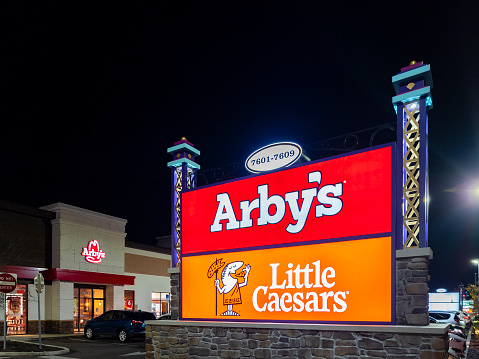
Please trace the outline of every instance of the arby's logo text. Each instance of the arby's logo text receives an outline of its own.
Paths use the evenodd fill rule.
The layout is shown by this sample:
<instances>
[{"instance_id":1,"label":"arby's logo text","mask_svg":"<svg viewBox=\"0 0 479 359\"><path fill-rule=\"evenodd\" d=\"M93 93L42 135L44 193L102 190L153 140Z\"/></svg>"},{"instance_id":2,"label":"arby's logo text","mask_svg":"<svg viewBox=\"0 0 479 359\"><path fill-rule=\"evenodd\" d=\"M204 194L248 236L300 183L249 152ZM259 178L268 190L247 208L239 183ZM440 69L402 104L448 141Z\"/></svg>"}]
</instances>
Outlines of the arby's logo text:
<instances>
[{"instance_id":1,"label":"arby's logo text","mask_svg":"<svg viewBox=\"0 0 479 359\"><path fill-rule=\"evenodd\" d=\"M98 241L95 239L89 242L87 247L83 247L81 255L85 257L85 259L87 262L96 264L101 262L105 257L106 254L100 248Z\"/></svg>"},{"instance_id":2,"label":"arby's logo text","mask_svg":"<svg viewBox=\"0 0 479 359\"><path fill-rule=\"evenodd\" d=\"M343 191L343 183L325 184L321 184L322 174L319 170L308 173L308 181L313 187L285 193L284 195L275 194L270 196L268 183L257 187L257 192L259 196L250 201L246 200L240 202L241 214L239 218L235 212L228 193L219 193L216 197L218 205L214 220L210 228L211 232L218 232L223 230L223 225L222 221L224 221L226 230L231 230L250 227L254 225L252 218L253 209L259 211L259 216L256 221L256 226L262 226L270 224L275 224L282 221L288 207L292 216L292 222L288 224L285 228L288 233L295 234L301 232L304 227L312 207L314 207L315 218L326 216L333 216L339 213L343 207L343 202L341 198ZM270 207L275 208L275 214L270 213Z\"/></svg>"}]
</instances>

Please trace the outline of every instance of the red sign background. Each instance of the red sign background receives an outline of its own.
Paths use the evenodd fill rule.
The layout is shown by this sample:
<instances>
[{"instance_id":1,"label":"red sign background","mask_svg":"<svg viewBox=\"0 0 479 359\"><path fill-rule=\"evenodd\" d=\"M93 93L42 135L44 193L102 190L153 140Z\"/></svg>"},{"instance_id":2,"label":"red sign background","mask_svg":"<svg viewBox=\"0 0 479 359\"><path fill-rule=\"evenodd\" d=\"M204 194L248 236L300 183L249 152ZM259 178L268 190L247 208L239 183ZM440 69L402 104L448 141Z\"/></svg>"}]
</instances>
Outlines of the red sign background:
<instances>
[{"instance_id":1,"label":"red sign background","mask_svg":"<svg viewBox=\"0 0 479 359\"><path fill-rule=\"evenodd\" d=\"M317 162L272 173L251 177L182 193L182 251L183 255L196 253L282 244L358 236L391 232L392 211L392 147L389 146L338 158ZM286 231L288 224L296 224L287 203L284 218L279 223L257 226L260 209L253 209L251 213L252 227L226 230L226 220L222 221L222 231L211 232L211 226L214 222L218 207L217 194L228 193L237 221L242 220L241 201L251 201L259 197L258 186L268 184L268 196L278 195L284 198L286 193L295 191L299 193L298 205L302 207L301 191L310 188L320 188L325 185L332 185L342 183L342 210L335 215L316 217L314 208L321 203L314 197L305 225L300 232L293 234ZM308 182L308 174L317 171L321 172L321 184ZM274 214L275 205L268 210Z\"/></svg>"}]
</instances>

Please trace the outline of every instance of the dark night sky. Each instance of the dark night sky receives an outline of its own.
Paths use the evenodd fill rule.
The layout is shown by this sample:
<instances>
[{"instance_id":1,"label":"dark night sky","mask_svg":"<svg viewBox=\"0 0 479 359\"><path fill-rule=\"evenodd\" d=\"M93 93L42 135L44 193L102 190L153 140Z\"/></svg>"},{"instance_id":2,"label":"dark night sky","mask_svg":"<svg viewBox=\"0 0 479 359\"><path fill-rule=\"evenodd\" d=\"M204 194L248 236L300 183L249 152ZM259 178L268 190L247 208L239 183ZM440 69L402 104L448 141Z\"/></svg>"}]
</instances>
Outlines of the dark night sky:
<instances>
[{"instance_id":1,"label":"dark night sky","mask_svg":"<svg viewBox=\"0 0 479 359\"><path fill-rule=\"evenodd\" d=\"M390 78L413 59L430 64L434 80L433 97L434 107L429 114L431 212L429 243L433 250L430 288L446 287L451 290L460 283L473 283L476 267L468 261L479 256L479 198L472 193L473 180L479 181L479 102L479 27L476 20L479 9L478 1L385 4L387 3L341 2L335 8L318 1L303 2L277 1L242 3L169 2L139 3L43 2L3 1L0 6L2 28L1 49L2 89L0 157L1 162L0 199L37 207L60 202L127 219L127 240L155 244L155 237L170 234L170 173L165 164L171 159L165 150L184 135L203 153L196 159L204 169L244 160L254 150L273 141L294 141L303 145L396 120L390 97L395 96ZM312 153L314 160L325 155Z\"/></svg>"}]
</instances>

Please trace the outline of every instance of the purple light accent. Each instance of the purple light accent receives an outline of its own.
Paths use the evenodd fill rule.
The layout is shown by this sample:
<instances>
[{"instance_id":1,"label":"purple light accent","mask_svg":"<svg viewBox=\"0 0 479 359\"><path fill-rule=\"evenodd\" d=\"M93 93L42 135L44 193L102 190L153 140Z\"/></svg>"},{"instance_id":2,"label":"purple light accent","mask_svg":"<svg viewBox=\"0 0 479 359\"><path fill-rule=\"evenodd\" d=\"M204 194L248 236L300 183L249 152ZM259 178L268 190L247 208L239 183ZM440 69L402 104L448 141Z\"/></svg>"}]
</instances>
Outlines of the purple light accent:
<instances>
[{"instance_id":1,"label":"purple light accent","mask_svg":"<svg viewBox=\"0 0 479 359\"><path fill-rule=\"evenodd\" d=\"M402 170L401 193L403 193L404 187L405 182L406 184L407 176L407 172L404 168L404 159L406 155L407 151L407 147L406 142L403 137L401 137L402 147L402 158L401 162ZM401 218L402 226L401 224L402 232L402 247L403 249L406 242L407 238L407 231L404 225L404 215L407 211L407 200L403 194L402 201ZM401 134L403 134L403 130L407 122L407 116L403 106L402 113L403 118L402 125Z\"/></svg>"},{"instance_id":2,"label":"purple light accent","mask_svg":"<svg viewBox=\"0 0 479 359\"><path fill-rule=\"evenodd\" d=\"M395 325L395 320L383 322L377 322L355 321L305 321L283 320L267 320L269 321L259 320L235 319L231 317L227 319L218 318L213 319L193 318L184 318L180 316L181 321L182 320L204 322L212 321L210 322L232 322L255 323L286 323L309 324L321 324L356 325ZM322 330L314 329L320 331Z\"/></svg>"},{"instance_id":3,"label":"purple light accent","mask_svg":"<svg viewBox=\"0 0 479 359\"><path fill-rule=\"evenodd\" d=\"M425 206L426 204L425 219L426 217L425 226L425 236L426 240L425 242L425 246L428 247L428 232L429 210L430 203L429 192L429 170L428 172L429 166L428 145L428 111L426 111L426 119L425 117L426 123L425 125L426 133L425 145L426 149L426 166L427 170L426 175L426 187L425 191L426 195L426 201Z\"/></svg>"},{"instance_id":4,"label":"purple light accent","mask_svg":"<svg viewBox=\"0 0 479 359\"><path fill-rule=\"evenodd\" d=\"M195 157L187 152L178 152L173 155L173 160L177 160L183 158L187 158L192 161L194 162ZM179 158L178 156L179 154Z\"/></svg>"},{"instance_id":5,"label":"purple light accent","mask_svg":"<svg viewBox=\"0 0 479 359\"><path fill-rule=\"evenodd\" d=\"M185 254L184 257L193 257L197 256L214 254L231 253L258 250L280 248L293 247L318 244L350 241L366 239L386 237L392 237L394 233L390 232L383 233L379 233L369 234L347 237L332 238L323 240L317 240L298 242L280 244L259 246L253 247L239 248L224 250L201 252Z\"/></svg>"},{"instance_id":6,"label":"purple light accent","mask_svg":"<svg viewBox=\"0 0 479 359\"><path fill-rule=\"evenodd\" d=\"M195 146L190 142L186 140L179 140L181 141L174 142L174 146L184 143L186 143L193 147Z\"/></svg>"},{"instance_id":7,"label":"purple light accent","mask_svg":"<svg viewBox=\"0 0 479 359\"><path fill-rule=\"evenodd\" d=\"M172 257L171 264L172 267L176 267L177 259L178 259L176 253L176 244L177 238L175 226L177 220L175 207L176 201L176 191L175 189L177 177L175 168L172 168L172 199L171 197L172 203L172 207L171 205L172 211L172 216L171 221L172 219L171 228L171 253Z\"/></svg>"},{"instance_id":8,"label":"purple light accent","mask_svg":"<svg viewBox=\"0 0 479 359\"><path fill-rule=\"evenodd\" d=\"M405 172L403 167L404 145L403 139L404 117L404 104L400 102L397 106L397 138L396 142L398 147L396 153L396 174L397 178L396 195L396 226L396 249L403 249L404 245L403 218L403 210L404 206L403 189L404 174Z\"/></svg>"},{"instance_id":9,"label":"purple light accent","mask_svg":"<svg viewBox=\"0 0 479 359\"><path fill-rule=\"evenodd\" d=\"M397 155L398 151L397 144L393 144L391 154L392 167L391 186L392 189L391 194L392 198L391 203L392 208L391 209L391 324L394 325L396 324L396 266L397 232L397 220L398 216L397 197L398 190L397 175Z\"/></svg>"},{"instance_id":10,"label":"purple light accent","mask_svg":"<svg viewBox=\"0 0 479 359\"><path fill-rule=\"evenodd\" d=\"M182 297L183 289L182 282L183 274L182 265L183 261L181 261L180 263L180 267L179 284L179 299L178 297L179 302L179 306L178 310L179 314L179 319L182 319ZM170 309L171 311L171 306Z\"/></svg>"},{"instance_id":11,"label":"purple light accent","mask_svg":"<svg viewBox=\"0 0 479 359\"><path fill-rule=\"evenodd\" d=\"M401 69L400 73L408 71L413 69L424 65L422 60L421 62L401 68Z\"/></svg>"},{"instance_id":12,"label":"purple light accent","mask_svg":"<svg viewBox=\"0 0 479 359\"><path fill-rule=\"evenodd\" d=\"M401 85L397 94L398 95L412 91L414 91L425 87L424 84L424 80L420 80L422 81L410 81ZM412 82L416 84L415 85L411 90L407 87L407 85Z\"/></svg>"},{"instance_id":13,"label":"purple light accent","mask_svg":"<svg viewBox=\"0 0 479 359\"><path fill-rule=\"evenodd\" d=\"M419 119L419 133L421 144L419 148L420 173L419 180L419 191L420 195L419 212L420 227L419 240L419 247L423 248L428 246L427 229L427 223L426 216L428 203L427 200L427 183L428 177L427 154L428 150L427 145L427 113L426 98L424 97L419 100L420 121Z\"/></svg>"}]
</instances>

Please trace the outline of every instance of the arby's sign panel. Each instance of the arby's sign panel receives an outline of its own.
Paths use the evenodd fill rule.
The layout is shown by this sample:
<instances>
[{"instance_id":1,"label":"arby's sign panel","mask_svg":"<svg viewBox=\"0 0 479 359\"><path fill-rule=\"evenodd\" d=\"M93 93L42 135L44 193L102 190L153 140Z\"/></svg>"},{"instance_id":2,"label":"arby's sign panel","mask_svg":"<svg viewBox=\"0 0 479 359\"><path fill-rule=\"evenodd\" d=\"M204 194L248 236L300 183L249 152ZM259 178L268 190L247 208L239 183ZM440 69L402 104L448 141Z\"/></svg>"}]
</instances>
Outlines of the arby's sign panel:
<instances>
[{"instance_id":1,"label":"arby's sign panel","mask_svg":"<svg viewBox=\"0 0 479 359\"><path fill-rule=\"evenodd\" d=\"M394 302L393 199L393 170L394 146L388 145L290 168L281 171L239 179L234 181L188 191L182 194L182 292L181 319L261 321L299 321L323 323L394 323Z\"/></svg>"}]
</instances>

